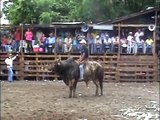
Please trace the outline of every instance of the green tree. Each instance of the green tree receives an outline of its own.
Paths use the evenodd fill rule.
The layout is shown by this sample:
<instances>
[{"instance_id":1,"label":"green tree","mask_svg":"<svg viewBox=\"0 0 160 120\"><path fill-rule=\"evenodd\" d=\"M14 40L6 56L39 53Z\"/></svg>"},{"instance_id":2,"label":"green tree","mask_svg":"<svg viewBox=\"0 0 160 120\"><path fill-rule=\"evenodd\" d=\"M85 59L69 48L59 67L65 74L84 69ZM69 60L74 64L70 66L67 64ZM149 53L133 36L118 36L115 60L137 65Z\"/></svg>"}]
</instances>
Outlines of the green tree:
<instances>
[{"instance_id":1,"label":"green tree","mask_svg":"<svg viewBox=\"0 0 160 120\"><path fill-rule=\"evenodd\" d=\"M45 23L49 24L53 21L80 21L91 22L89 21L96 22L103 21L109 19L113 19L117 17L125 15L142 10L146 9L146 7L151 7L155 5L155 0L11 0L4 2L5 9L4 7L3 11L11 22L12 24L27 23L40 23L44 24Z\"/></svg>"}]
</instances>

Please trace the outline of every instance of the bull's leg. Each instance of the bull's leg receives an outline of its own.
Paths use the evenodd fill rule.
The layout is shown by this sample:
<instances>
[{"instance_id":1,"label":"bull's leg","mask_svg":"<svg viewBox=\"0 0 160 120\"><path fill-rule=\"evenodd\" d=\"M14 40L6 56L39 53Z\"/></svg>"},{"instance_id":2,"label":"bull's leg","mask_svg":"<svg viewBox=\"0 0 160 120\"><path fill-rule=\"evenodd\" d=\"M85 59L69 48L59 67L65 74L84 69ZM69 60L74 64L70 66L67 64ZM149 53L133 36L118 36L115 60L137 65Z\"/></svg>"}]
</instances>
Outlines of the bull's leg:
<instances>
[{"instance_id":1,"label":"bull's leg","mask_svg":"<svg viewBox=\"0 0 160 120\"><path fill-rule=\"evenodd\" d=\"M76 89L78 79L77 82L75 79L73 82L73 97L76 97Z\"/></svg>"},{"instance_id":2,"label":"bull's leg","mask_svg":"<svg viewBox=\"0 0 160 120\"><path fill-rule=\"evenodd\" d=\"M103 95L103 81L99 81L99 83L101 91L101 95Z\"/></svg>"},{"instance_id":3,"label":"bull's leg","mask_svg":"<svg viewBox=\"0 0 160 120\"><path fill-rule=\"evenodd\" d=\"M89 88L88 83L89 85L89 80L84 79L86 80L85 81L87 88Z\"/></svg>"},{"instance_id":4,"label":"bull's leg","mask_svg":"<svg viewBox=\"0 0 160 120\"><path fill-rule=\"evenodd\" d=\"M98 80L93 80L93 82L96 86L96 91L95 95L98 96L98 91L99 87L97 81Z\"/></svg>"},{"instance_id":5,"label":"bull's leg","mask_svg":"<svg viewBox=\"0 0 160 120\"><path fill-rule=\"evenodd\" d=\"M72 84L72 80L69 80L69 90L70 88L69 98L73 97L72 96L73 88Z\"/></svg>"},{"instance_id":6,"label":"bull's leg","mask_svg":"<svg viewBox=\"0 0 160 120\"><path fill-rule=\"evenodd\" d=\"M73 97L72 96L73 87L72 86L68 87L70 88L69 98Z\"/></svg>"}]
</instances>

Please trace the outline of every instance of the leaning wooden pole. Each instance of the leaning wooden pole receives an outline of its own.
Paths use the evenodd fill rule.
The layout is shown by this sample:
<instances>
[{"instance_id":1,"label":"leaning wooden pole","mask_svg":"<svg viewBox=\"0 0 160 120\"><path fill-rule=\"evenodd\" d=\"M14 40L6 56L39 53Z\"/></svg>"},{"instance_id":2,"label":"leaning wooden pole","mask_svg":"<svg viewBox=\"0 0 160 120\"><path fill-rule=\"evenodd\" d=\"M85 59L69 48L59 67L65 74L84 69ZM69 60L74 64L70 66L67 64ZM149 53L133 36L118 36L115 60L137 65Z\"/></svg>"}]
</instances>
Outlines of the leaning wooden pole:
<instances>
[{"instance_id":1,"label":"leaning wooden pole","mask_svg":"<svg viewBox=\"0 0 160 120\"><path fill-rule=\"evenodd\" d=\"M156 52L157 36L157 29L158 31L157 26L157 24L158 14L156 9L155 14L155 30L153 32L153 38L154 42L153 49L153 56L156 62L155 65L155 80L158 80L158 61L157 57L158 59Z\"/></svg>"},{"instance_id":2,"label":"leaning wooden pole","mask_svg":"<svg viewBox=\"0 0 160 120\"><path fill-rule=\"evenodd\" d=\"M121 27L120 29L120 23L118 26L118 36L119 40L118 43L119 41L118 48L118 56L120 57L121 50L120 39L121 35L120 34Z\"/></svg>"}]
</instances>

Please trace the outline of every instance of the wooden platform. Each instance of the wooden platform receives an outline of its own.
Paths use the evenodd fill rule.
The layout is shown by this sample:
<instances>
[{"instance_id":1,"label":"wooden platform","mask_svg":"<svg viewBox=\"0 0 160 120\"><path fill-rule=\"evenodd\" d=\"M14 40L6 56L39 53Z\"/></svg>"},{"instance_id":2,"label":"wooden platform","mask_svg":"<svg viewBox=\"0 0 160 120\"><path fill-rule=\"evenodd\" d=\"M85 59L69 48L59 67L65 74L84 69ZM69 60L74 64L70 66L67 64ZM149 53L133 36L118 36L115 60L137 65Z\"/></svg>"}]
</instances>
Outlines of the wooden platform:
<instances>
[{"instance_id":1,"label":"wooden platform","mask_svg":"<svg viewBox=\"0 0 160 120\"><path fill-rule=\"evenodd\" d=\"M119 56L115 54L110 54L108 55L90 55L90 60L98 60L104 66L105 70L105 81L110 82L132 81L159 81L160 72L160 65L159 61L160 61L157 56L149 55L123 55ZM14 62L14 73L15 79L22 80L43 80L47 79L48 80L61 79L58 75L49 73L48 71L48 67L53 63L53 61L59 57L59 55L40 54L36 54L32 53L33 54L21 54L18 59ZM0 76L1 80L6 80L7 78L7 69L4 60L7 56L5 53L1 53L0 56L1 73ZM71 56L76 59L80 58L78 54L72 55L66 54L62 54L64 55L60 55L61 59L64 60Z\"/></svg>"}]
</instances>

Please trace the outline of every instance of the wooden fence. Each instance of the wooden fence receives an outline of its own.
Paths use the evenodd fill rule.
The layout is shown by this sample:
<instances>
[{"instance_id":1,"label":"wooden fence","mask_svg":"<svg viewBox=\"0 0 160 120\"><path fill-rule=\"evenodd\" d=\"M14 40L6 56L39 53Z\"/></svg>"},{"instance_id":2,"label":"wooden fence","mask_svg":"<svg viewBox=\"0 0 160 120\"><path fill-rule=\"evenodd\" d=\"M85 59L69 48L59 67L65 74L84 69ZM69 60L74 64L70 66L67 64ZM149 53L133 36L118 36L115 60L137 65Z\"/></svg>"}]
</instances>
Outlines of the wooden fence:
<instances>
[{"instance_id":1,"label":"wooden fence","mask_svg":"<svg viewBox=\"0 0 160 120\"><path fill-rule=\"evenodd\" d=\"M160 52L157 60L158 60L158 78L157 76L159 82L160 80Z\"/></svg>"},{"instance_id":2,"label":"wooden fence","mask_svg":"<svg viewBox=\"0 0 160 120\"><path fill-rule=\"evenodd\" d=\"M90 60L98 60L104 66L105 72L105 81L109 82L130 81L159 81L159 75L160 68L158 68L158 60L159 60L157 56L149 55L121 55L119 56L115 54L111 54L107 55L90 55ZM48 68L52 65L53 61L59 57L60 56L58 55L53 55L36 53L28 54L21 54L14 62L14 79L23 80L54 80L61 79L58 75L48 72ZM6 80L7 78L7 70L6 65L4 61L7 56L5 53L1 53L0 62L1 67L1 71L0 76L1 80ZM79 56L78 54L74 55L62 54L64 55L60 55L61 59L64 60L71 56L72 57L78 60Z\"/></svg>"}]
</instances>

